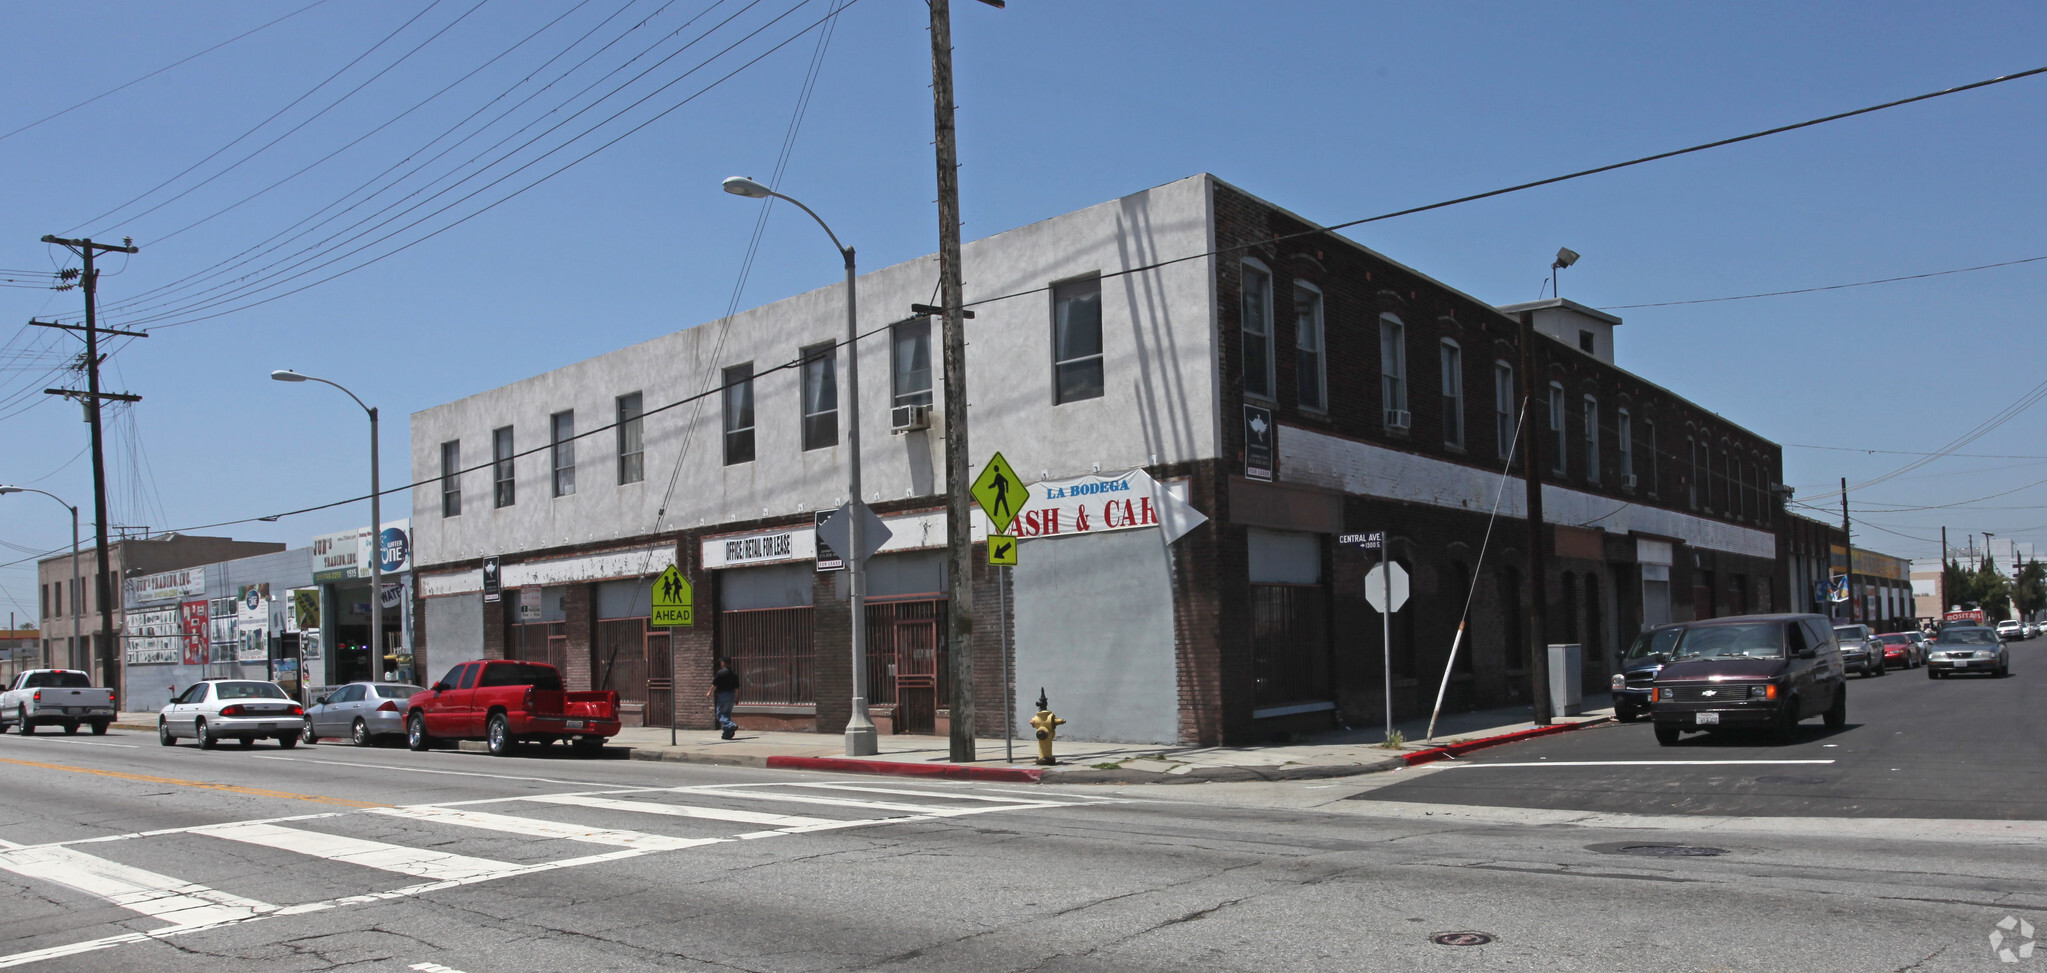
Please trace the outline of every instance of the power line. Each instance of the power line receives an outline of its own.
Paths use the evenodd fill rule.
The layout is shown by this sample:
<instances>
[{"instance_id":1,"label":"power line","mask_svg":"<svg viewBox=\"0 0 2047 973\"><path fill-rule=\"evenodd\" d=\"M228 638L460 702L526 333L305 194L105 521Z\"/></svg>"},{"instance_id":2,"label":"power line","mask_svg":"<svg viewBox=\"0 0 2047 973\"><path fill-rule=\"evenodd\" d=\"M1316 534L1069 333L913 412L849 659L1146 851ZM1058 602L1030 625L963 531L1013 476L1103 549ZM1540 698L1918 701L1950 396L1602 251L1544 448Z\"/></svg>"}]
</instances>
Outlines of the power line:
<instances>
[{"instance_id":1,"label":"power line","mask_svg":"<svg viewBox=\"0 0 2047 973\"><path fill-rule=\"evenodd\" d=\"M1899 276L1856 282L1723 297L1638 304L1604 306L1602 311L1702 304L1830 291L1887 283L1923 279L2012 266L2047 260L2047 255L2043 255L1969 267Z\"/></svg>"}]
</instances>

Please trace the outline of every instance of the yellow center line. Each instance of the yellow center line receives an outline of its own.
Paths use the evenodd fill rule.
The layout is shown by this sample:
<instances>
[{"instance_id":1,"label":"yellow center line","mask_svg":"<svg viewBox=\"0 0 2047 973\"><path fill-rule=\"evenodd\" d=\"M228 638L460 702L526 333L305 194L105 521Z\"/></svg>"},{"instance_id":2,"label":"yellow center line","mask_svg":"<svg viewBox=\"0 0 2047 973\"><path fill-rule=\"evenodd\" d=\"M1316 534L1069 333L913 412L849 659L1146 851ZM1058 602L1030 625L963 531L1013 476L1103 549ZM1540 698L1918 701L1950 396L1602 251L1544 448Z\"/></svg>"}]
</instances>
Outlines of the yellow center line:
<instances>
[{"instance_id":1,"label":"yellow center line","mask_svg":"<svg viewBox=\"0 0 2047 973\"><path fill-rule=\"evenodd\" d=\"M309 795L217 783L196 781L124 772L4 758L0 758L0 763L42 769L89 774L120 779L221 791L250 796L295 800L362 808L388 807L388 805L316 795Z\"/></svg>"}]
</instances>

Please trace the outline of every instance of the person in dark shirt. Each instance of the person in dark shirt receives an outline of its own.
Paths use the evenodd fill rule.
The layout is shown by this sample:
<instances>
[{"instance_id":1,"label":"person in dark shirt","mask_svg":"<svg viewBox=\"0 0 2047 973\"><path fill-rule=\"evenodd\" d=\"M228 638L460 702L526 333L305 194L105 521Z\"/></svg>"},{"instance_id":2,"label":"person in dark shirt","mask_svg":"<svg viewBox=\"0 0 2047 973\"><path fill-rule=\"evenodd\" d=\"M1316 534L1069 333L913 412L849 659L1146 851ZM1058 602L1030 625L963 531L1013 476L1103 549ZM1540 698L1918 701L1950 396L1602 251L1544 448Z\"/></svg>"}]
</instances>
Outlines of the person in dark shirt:
<instances>
[{"instance_id":1,"label":"person in dark shirt","mask_svg":"<svg viewBox=\"0 0 2047 973\"><path fill-rule=\"evenodd\" d=\"M727 663L721 661L714 675L711 689L707 691L706 696L714 698L716 721L721 730L721 738L727 740L733 739L739 727L730 717L740 685L740 679Z\"/></svg>"}]
</instances>

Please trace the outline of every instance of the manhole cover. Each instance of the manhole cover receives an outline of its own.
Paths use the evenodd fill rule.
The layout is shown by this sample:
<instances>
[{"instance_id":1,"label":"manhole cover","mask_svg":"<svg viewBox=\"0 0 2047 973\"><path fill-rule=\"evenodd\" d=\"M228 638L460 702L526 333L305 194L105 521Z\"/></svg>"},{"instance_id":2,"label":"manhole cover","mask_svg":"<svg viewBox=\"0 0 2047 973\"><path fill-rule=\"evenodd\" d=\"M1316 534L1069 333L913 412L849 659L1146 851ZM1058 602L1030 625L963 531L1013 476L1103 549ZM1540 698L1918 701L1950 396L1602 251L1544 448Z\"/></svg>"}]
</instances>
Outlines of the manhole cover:
<instances>
[{"instance_id":1,"label":"manhole cover","mask_svg":"<svg viewBox=\"0 0 2047 973\"><path fill-rule=\"evenodd\" d=\"M1815 776L1779 775L1771 775L1754 778L1757 783L1769 784L1814 785L1826 783L1828 778Z\"/></svg>"},{"instance_id":2,"label":"manhole cover","mask_svg":"<svg viewBox=\"0 0 2047 973\"><path fill-rule=\"evenodd\" d=\"M1625 845L1619 848L1618 852L1624 854L1655 856L1690 857L1707 857L1725 854L1726 850L1712 847L1656 844L1643 844L1639 845Z\"/></svg>"},{"instance_id":3,"label":"manhole cover","mask_svg":"<svg viewBox=\"0 0 2047 973\"><path fill-rule=\"evenodd\" d=\"M1438 945L1453 946L1478 946L1488 944L1494 941L1494 937L1486 933L1471 931L1441 933L1431 936L1430 941Z\"/></svg>"}]
</instances>

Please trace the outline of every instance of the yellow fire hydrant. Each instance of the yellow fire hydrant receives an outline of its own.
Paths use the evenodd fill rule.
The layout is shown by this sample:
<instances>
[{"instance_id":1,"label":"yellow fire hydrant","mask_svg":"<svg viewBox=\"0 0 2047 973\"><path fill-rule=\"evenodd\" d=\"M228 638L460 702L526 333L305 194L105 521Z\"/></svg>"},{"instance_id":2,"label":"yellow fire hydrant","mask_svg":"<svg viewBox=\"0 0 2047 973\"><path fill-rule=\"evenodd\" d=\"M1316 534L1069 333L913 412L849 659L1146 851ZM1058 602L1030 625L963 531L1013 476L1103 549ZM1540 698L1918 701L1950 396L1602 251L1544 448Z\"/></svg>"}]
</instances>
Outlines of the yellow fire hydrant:
<instances>
[{"instance_id":1,"label":"yellow fire hydrant","mask_svg":"<svg viewBox=\"0 0 2047 973\"><path fill-rule=\"evenodd\" d=\"M1053 756L1053 745L1058 726L1068 722L1049 711L1045 690L1041 686L1041 693L1037 705L1037 713L1029 722L1034 728L1039 750L1039 755L1036 761L1037 765L1049 766L1058 763Z\"/></svg>"}]
</instances>

